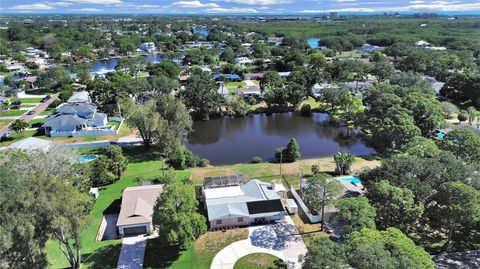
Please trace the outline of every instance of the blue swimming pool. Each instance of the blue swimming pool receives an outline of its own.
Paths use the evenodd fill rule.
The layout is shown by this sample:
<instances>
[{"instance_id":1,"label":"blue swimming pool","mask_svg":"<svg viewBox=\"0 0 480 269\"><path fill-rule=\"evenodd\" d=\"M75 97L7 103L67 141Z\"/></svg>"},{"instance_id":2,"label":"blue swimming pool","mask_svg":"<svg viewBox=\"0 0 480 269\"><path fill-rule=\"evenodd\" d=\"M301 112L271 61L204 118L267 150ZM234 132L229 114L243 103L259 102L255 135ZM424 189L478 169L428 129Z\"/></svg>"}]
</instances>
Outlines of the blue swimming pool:
<instances>
[{"instance_id":1,"label":"blue swimming pool","mask_svg":"<svg viewBox=\"0 0 480 269\"><path fill-rule=\"evenodd\" d=\"M77 158L78 162L81 163L85 163L93 161L97 159L98 157L98 156L93 154L89 154L87 155L79 155Z\"/></svg>"},{"instance_id":2,"label":"blue swimming pool","mask_svg":"<svg viewBox=\"0 0 480 269\"><path fill-rule=\"evenodd\" d=\"M440 131L438 132L437 132L436 136L438 137L436 138L443 139L445 137L445 133L444 133Z\"/></svg>"},{"instance_id":3,"label":"blue swimming pool","mask_svg":"<svg viewBox=\"0 0 480 269\"><path fill-rule=\"evenodd\" d=\"M361 183L360 179L356 177L351 176L349 177L344 177L336 178L337 180L349 182L354 184L357 185L361 184Z\"/></svg>"}]
</instances>

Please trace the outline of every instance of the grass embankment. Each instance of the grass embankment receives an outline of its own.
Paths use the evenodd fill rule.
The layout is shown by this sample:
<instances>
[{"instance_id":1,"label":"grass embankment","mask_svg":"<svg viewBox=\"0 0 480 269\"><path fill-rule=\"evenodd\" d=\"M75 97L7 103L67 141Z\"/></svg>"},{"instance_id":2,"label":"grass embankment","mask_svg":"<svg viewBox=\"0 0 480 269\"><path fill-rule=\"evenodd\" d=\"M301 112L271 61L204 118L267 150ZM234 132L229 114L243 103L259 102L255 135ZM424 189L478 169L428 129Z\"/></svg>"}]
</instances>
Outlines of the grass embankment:
<instances>
[{"instance_id":1,"label":"grass embankment","mask_svg":"<svg viewBox=\"0 0 480 269\"><path fill-rule=\"evenodd\" d=\"M22 102L20 103L40 103L43 98L39 97L40 98L34 97L30 97L32 98L19 98L11 99L11 102L20 101Z\"/></svg>"},{"instance_id":2,"label":"grass embankment","mask_svg":"<svg viewBox=\"0 0 480 269\"><path fill-rule=\"evenodd\" d=\"M27 112L29 110L23 110L13 109L9 109L11 110L4 111L0 111L0 117L7 117L20 116Z\"/></svg>"},{"instance_id":3,"label":"grass embankment","mask_svg":"<svg viewBox=\"0 0 480 269\"><path fill-rule=\"evenodd\" d=\"M287 269L286 264L282 260L275 256L269 254L259 253L253 253L255 254L250 254L239 259L234 265L234 269Z\"/></svg>"}]
</instances>

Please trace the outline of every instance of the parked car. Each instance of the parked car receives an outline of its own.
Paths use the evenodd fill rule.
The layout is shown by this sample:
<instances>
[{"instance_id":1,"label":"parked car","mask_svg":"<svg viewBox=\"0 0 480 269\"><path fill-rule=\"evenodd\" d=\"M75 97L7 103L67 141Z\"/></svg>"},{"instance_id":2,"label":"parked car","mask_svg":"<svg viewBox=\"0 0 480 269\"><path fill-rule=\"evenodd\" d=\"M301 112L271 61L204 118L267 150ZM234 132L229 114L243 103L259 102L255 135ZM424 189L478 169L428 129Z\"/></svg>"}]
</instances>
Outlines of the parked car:
<instances>
[{"instance_id":1,"label":"parked car","mask_svg":"<svg viewBox=\"0 0 480 269\"><path fill-rule=\"evenodd\" d=\"M31 110L27 112L27 115L32 115L36 113L36 111L35 110Z\"/></svg>"},{"instance_id":2,"label":"parked car","mask_svg":"<svg viewBox=\"0 0 480 269\"><path fill-rule=\"evenodd\" d=\"M47 101L52 98L50 97L52 96L48 95L44 97L44 99L43 97L41 101L42 103Z\"/></svg>"}]
</instances>

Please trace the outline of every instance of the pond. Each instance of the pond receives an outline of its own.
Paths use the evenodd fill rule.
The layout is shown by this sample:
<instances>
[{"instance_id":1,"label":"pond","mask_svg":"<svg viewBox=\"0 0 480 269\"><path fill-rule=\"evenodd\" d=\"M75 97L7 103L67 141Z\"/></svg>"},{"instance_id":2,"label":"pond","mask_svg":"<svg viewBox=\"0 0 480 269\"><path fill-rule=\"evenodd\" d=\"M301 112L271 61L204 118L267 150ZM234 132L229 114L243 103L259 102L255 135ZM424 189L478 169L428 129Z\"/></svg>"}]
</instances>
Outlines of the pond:
<instances>
[{"instance_id":1,"label":"pond","mask_svg":"<svg viewBox=\"0 0 480 269\"><path fill-rule=\"evenodd\" d=\"M109 59L101 60L96 60L93 64L91 72L94 73L103 70L115 70L115 68L118 64L119 59L117 58L113 58ZM145 59L145 62L155 63L159 63L161 60L161 55L159 54L150 54L148 55L144 55L138 57Z\"/></svg>"},{"instance_id":2,"label":"pond","mask_svg":"<svg viewBox=\"0 0 480 269\"><path fill-rule=\"evenodd\" d=\"M192 133L185 139L185 145L196 154L209 160L213 164L218 165L250 162L254 156L259 156L265 161L273 160L275 149L286 145L293 136L298 141L303 158L308 158L334 155L338 152L349 152L359 155L366 155L375 153L374 149L367 146L354 131L341 127L334 127L328 126L329 114L321 113L315 113L310 117L303 117L288 113L277 113L272 115L256 114L247 117L233 118L221 118L194 122Z\"/></svg>"},{"instance_id":3,"label":"pond","mask_svg":"<svg viewBox=\"0 0 480 269\"><path fill-rule=\"evenodd\" d=\"M197 29L193 29L193 33L195 34L197 33L204 36L208 36L209 32L207 29L201 28L195 28Z\"/></svg>"},{"instance_id":4,"label":"pond","mask_svg":"<svg viewBox=\"0 0 480 269\"><path fill-rule=\"evenodd\" d=\"M311 38L307 40L307 42L311 48L315 49L319 48L319 44L318 43L320 40L320 38Z\"/></svg>"}]
</instances>

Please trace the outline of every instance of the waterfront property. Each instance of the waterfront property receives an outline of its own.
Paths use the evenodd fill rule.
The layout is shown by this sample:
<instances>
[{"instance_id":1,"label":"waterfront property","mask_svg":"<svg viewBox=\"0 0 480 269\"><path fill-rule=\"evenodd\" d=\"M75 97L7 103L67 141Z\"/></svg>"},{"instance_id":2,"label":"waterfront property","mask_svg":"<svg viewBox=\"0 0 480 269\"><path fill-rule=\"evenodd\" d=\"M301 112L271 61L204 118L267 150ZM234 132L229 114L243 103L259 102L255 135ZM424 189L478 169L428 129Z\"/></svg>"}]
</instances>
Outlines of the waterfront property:
<instances>
[{"instance_id":1,"label":"waterfront property","mask_svg":"<svg viewBox=\"0 0 480 269\"><path fill-rule=\"evenodd\" d=\"M240 226L246 226L252 224L269 222L282 219L286 212L281 200L285 193L285 188L279 184L270 183L266 183L256 179L251 180L245 183L242 175L231 175L233 176L213 177L206 178L202 189L202 193L204 198L207 211L210 228L216 228Z\"/></svg>"},{"instance_id":2,"label":"waterfront property","mask_svg":"<svg viewBox=\"0 0 480 269\"><path fill-rule=\"evenodd\" d=\"M116 225L118 230L118 233L121 237L142 234L147 234L153 232L152 221L153 208L157 199L163 191L163 185L148 185L150 186L128 187L123 191L121 207Z\"/></svg>"},{"instance_id":3,"label":"waterfront property","mask_svg":"<svg viewBox=\"0 0 480 269\"><path fill-rule=\"evenodd\" d=\"M45 135L54 137L65 136L79 136L114 135L116 132L113 127L108 125L108 118L106 114L98 112L96 106L90 103L88 93L84 92L80 92L71 97L68 102L61 105L57 108L54 114L50 115L42 126L45 132ZM114 118L121 123L123 119L119 118Z\"/></svg>"}]
</instances>

